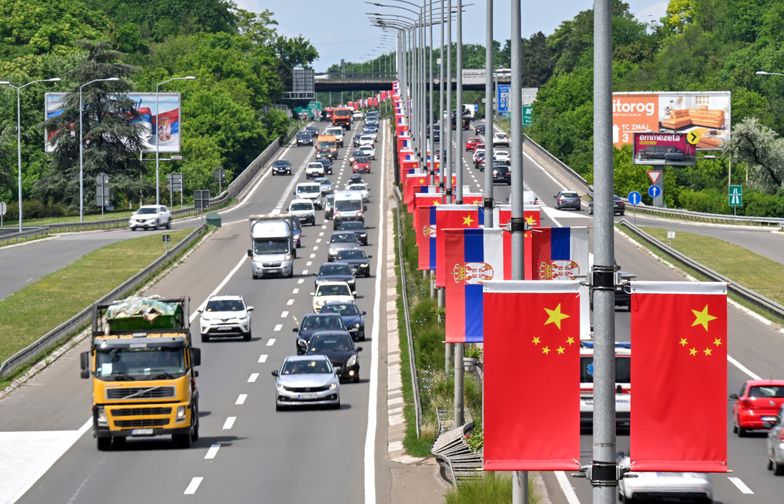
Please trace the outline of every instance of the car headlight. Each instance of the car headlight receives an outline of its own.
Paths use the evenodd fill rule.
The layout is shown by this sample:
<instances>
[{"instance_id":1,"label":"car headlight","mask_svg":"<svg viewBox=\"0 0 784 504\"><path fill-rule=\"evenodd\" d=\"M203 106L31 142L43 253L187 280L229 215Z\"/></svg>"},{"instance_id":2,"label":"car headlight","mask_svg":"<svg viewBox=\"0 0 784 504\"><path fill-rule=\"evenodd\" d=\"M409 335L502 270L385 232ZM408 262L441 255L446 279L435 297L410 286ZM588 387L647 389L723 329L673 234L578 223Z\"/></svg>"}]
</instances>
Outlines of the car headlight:
<instances>
[{"instance_id":1,"label":"car headlight","mask_svg":"<svg viewBox=\"0 0 784 504\"><path fill-rule=\"evenodd\" d=\"M363 267L369 267L369 264L368 263L364 263L359 266Z\"/></svg>"},{"instance_id":2,"label":"car headlight","mask_svg":"<svg viewBox=\"0 0 784 504\"><path fill-rule=\"evenodd\" d=\"M355 323L354 326L357 329L361 328L360 327L360 323Z\"/></svg>"},{"instance_id":3,"label":"car headlight","mask_svg":"<svg viewBox=\"0 0 784 504\"><path fill-rule=\"evenodd\" d=\"M330 390L334 390L337 389L338 385L338 383L334 382L333 381L330 385Z\"/></svg>"},{"instance_id":4,"label":"car headlight","mask_svg":"<svg viewBox=\"0 0 784 504\"><path fill-rule=\"evenodd\" d=\"M107 426L108 424L107 415L106 417L105 409L102 405L97 408L97 425L100 426Z\"/></svg>"},{"instance_id":5,"label":"car headlight","mask_svg":"<svg viewBox=\"0 0 784 504\"><path fill-rule=\"evenodd\" d=\"M278 383L279 384L276 384L277 391L280 392L284 393L287 391L285 386L282 385Z\"/></svg>"},{"instance_id":6,"label":"car headlight","mask_svg":"<svg viewBox=\"0 0 784 504\"><path fill-rule=\"evenodd\" d=\"M184 406L179 406L176 411L176 420L177 422L181 422L185 420L186 414L186 407Z\"/></svg>"},{"instance_id":7,"label":"car headlight","mask_svg":"<svg viewBox=\"0 0 784 504\"><path fill-rule=\"evenodd\" d=\"M337 255L337 249L332 247L330 247L329 250L329 254L332 255Z\"/></svg>"},{"instance_id":8,"label":"car headlight","mask_svg":"<svg viewBox=\"0 0 784 504\"><path fill-rule=\"evenodd\" d=\"M284 260L288 260L287 261L292 259L292 258L291 254L285 254L284 256Z\"/></svg>"},{"instance_id":9,"label":"car headlight","mask_svg":"<svg viewBox=\"0 0 784 504\"><path fill-rule=\"evenodd\" d=\"M358 355L354 354L348 360L346 364L346 367L352 367L356 365L357 363L357 356Z\"/></svg>"}]
</instances>

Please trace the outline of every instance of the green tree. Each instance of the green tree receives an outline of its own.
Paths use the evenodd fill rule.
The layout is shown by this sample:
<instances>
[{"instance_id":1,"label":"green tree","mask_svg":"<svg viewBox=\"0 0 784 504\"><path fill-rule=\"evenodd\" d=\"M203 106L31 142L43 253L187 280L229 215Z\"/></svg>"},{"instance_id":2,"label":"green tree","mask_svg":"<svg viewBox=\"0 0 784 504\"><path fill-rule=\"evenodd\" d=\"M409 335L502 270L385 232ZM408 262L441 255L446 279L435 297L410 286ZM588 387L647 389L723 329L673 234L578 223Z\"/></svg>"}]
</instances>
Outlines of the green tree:
<instances>
[{"instance_id":1,"label":"green tree","mask_svg":"<svg viewBox=\"0 0 784 504\"><path fill-rule=\"evenodd\" d=\"M749 169L749 179L752 187L769 194L774 194L784 188L784 140L769 128L763 125L755 118L749 118L737 124L733 129L731 140L725 143L723 149L725 155L731 156L732 162L747 164Z\"/></svg>"}]
</instances>

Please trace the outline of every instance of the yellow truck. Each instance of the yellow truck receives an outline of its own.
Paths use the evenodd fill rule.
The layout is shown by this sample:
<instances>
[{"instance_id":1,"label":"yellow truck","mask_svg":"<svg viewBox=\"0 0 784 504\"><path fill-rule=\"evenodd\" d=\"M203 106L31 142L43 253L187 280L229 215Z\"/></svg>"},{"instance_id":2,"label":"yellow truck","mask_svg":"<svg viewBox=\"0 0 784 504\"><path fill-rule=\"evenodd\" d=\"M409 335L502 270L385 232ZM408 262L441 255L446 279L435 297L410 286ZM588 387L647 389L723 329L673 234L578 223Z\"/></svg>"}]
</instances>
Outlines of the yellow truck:
<instances>
[{"instance_id":1,"label":"yellow truck","mask_svg":"<svg viewBox=\"0 0 784 504\"><path fill-rule=\"evenodd\" d=\"M93 308L91 344L90 351L80 354L81 378L92 378L93 400L92 412L94 436L97 440L97 449L103 451L122 446L128 437L144 437L171 435L175 446L186 448L199 437L199 397L196 381L199 372L193 368L200 365L200 349L192 347L189 317L189 298L131 297L120 301L96 304Z\"/></svg>"},{"instance_id":2,"label":"yellow truck","mask_svg":"<svg viewBox=\"0 0 784 504\"><path fill-rule=\"evenodd\" d=\"M338 156L338 144L337 139L334 135L320 134L318 136L314 146L317 158L322 157L327 157L334 161Z\"/></svg>"}]
</instances>

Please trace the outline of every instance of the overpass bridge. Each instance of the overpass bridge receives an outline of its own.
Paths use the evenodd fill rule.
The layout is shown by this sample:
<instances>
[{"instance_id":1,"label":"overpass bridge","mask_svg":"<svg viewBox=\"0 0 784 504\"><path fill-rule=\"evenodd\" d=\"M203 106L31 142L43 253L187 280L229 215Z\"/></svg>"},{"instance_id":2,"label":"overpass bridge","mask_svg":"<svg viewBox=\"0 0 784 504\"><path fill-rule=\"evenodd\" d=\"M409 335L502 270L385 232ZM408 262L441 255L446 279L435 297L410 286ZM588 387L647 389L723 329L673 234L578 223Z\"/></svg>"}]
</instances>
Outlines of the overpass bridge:
<instances>
[{"instance_id":1,"label":"overpass bridge","mask_svg":"<svg viewBox=\"0 0 784 504\"><path fill-rule=\"evenodd\" d=\"M397 75L379 75L335 76L328 75L324 76L317 76L314 81L315 92L367 91L378 91L390 89L393 81L397 79ZM484 90L485 84L483 79L473 78L463 80L463 90ZM496 79L496 83L509 83L511 79L502 77ZM439 79L434 77L433 84L434 89L439 88ZM456 90L456 81L454 78L451 84L453 90Z\"/></svg>"}]
</instances>

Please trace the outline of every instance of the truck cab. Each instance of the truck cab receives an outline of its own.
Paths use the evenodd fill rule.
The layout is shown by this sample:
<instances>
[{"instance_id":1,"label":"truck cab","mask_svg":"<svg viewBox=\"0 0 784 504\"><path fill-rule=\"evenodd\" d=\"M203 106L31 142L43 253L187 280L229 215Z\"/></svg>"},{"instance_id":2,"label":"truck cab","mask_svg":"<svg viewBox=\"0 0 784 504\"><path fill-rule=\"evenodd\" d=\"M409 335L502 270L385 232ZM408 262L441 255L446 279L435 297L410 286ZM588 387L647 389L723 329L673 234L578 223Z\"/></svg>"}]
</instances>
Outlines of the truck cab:
<instances>
[{"instance_id":1,"label":"truck cab","mask_svg":"<svg viewBox=\"0 0 784 504\"><path fill-rule=\"evenodd\" d=\"M327 152L331 160L336 160L338 156L338 143L337 138L333 135L322 134L318 136L314 146L315 151L323 155Z\"/></svg>"},{"instance_id":2,"label":"truck cab","mask_svg":"<svg viewBox=\"0 0 784 504\"><path fill-rule=\"evenodd\" d=\"M93 308L92 333L90 350L80 354L81 376L85 380L92 377L93 399L92 412L94 436L97 440L97 448L102 451L122 446L128 437L144 437L171 435L175 446L186 448L199 438L199 395L196 383L197 371L193 368L201 364L200 350L192 346L190 331L188 297L165 299L157 297L133 297L110 303L98 303Z\"/></svg>"},{"instance_id":3,"label":"truck cab","mask_svg":"<svg viewBox=\"0 0 784 504\"><path fill-rule=\"evenodd\" d=\"M253 279L271 275L293 277L293 260L296 255L292 226L288 215L251 215L249 219L250 227L251 248L247 252L251 260L251 271Z\"/></svg>"}]
</instances>

